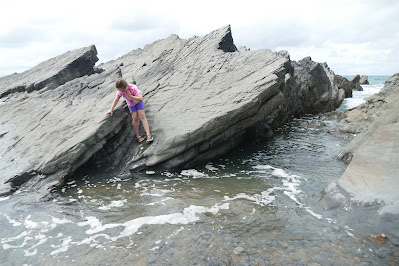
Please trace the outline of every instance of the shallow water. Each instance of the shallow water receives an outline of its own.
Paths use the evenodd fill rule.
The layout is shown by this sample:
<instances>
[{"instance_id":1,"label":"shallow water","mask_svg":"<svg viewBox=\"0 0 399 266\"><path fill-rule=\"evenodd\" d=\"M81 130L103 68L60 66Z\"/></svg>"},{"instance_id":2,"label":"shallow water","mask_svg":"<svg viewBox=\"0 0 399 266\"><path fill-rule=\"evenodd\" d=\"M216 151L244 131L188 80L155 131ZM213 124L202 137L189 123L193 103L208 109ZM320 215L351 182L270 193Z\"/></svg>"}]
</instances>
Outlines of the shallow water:
<instances>
[{"instance_id":1,"label":"shallow water","mask_svg":"<svg viewBox=\"0 0 399 266\"><path fill-rule=\"evenodd\" d=\"M229 154L192 169L183 169L176 171L151 171L136 173L133 178L123 180L115 176L118 169L88 168L64 186L57 197L48 202L35 202L32 195L22 191L0 200L0 256L2 265L44 265L56 264L88 265L241 265L302 264L327 265L368 264L394 265L398 264L399 248L389 243L377 244L368 239L365 234L377 234L365 225L359 228L343 218L341 212L323 211L313 197L330 183L338 179L347 166L334 158L347 142L325 133L335 122L309 117L297 120L285 126L273 140L263 145L245 145Z\"/></svg>"}]
</instances>

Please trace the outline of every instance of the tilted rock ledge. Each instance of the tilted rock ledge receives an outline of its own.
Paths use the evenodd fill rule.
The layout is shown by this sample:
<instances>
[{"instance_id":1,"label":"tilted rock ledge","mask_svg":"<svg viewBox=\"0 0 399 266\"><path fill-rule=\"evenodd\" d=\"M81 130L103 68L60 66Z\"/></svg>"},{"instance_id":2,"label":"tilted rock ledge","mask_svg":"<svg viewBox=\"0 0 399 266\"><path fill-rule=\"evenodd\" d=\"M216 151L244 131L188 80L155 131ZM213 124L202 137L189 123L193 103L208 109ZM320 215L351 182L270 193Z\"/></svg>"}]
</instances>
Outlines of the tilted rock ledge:
<instances>
[{"instance_id":1,"label":"tilted rock ledge","mask_svg":"<svg viewBox=\"0 0 399 266\"><path fill-rule=\"evenodd\" d=\"M176 35L155 42L95 68L94 64L97 60L95 47L91 46L66 53L42 63L36 67L20 74L14 74L0 79L0 110L1 124L0 139L3 144L0 149L2 175L0 179L0 194L7 194L17 186L38 190L45 195L47 187L59 183L92 158L108 159L121 170L121 174L128 174L132 171L153 167L164 168L185 167L213 158L234 148L245 138L266 139L273 135L273 130L294 117L331 111L338 107L345 97L350 96L350 83L332 72L327 65L314 62L309 58L294 62L290 60L288 52L282 51L236 49L229 25L201 37L195 37L187 40L181 39ZM112 117L105 115L115 97L114 82L119 77L124 77L129 82L135 79L145 98L146 112L155 141L152 145L136 144L132 135L131 119L124 102L119 103Z\"/></svg>"},{"instance_id":2,"label":"tilted rock ledge","mask_svg":"<svg viewBox=\"0 0 399 266\"><path fill-rule=\"evenodd\" d=\"M399 245L399 192L399 85L399 72L387 80L381 92L372 96L364 103L349 112L346 117L337 126L342 133L357 134L337 157L349 163L347 169L337 183L333 183L323 192L322 203L326 209L339 208L348 208L353 205L364 207L370 213L363 221L370 224L382 233L388 236L393 243Z\"/></svg>"}]
</instances>

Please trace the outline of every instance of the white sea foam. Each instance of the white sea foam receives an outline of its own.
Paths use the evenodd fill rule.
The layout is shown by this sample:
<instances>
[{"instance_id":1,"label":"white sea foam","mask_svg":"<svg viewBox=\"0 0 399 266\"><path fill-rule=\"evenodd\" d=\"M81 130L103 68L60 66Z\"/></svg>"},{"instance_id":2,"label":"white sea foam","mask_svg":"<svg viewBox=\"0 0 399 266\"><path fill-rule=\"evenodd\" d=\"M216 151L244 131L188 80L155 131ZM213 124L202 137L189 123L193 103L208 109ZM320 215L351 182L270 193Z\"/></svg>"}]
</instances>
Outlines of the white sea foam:
<instances>
[{"instance_id":1,"label":"white sea foam","mask_svg":"<svg viewBox=\"0 0 399 266\"><path fill-rule=\"evenodd\" d=\"M139 195L143 196L147 196L160 197L164 196L167 192L170 192L170 190L155 189L151 189L151 192L147 192L148 190L146 189Z\"/></svg>"},{"instance_id":2,"label":"white sea foam","mask_svg":"<svg viewBox=\"0 0 399 266\"><path fill-rule=\"evenodd\" d=\"M37 228L39 225L39 223L31 221L30 219L31 215L30 215L25 219L24 223L26 228ZM47 225L47 222L43 222L46 223Z\"/></svg>"},{"instance_id":3,"label":"white sea foam","mask_svg":"<svg viewBox=\"0 0 399 266\"><path fill-rule=\"evenodd\" d=\"M191 177L195 179L196 178L206 178L210 177L206 174L198 171L194 169L190 169L186 170L182 170L181 172L181 175Z\"/></svg>"},{"instance_id":4,"label":"white sea foam","mask_svg":"<svg viewBox=\"0 0 399 266\"><path fill-rule=\"evenodd\" d=\"M182 213L177 213L164 215L143 217L132 220L122 224L125 228L118 237L111 238L114 240L123 237L129 236L137 232L140 227L146 224L186 224L193 223L200 220L199 214L206 213L217 214L220 210L229 208L229 203L224 203L222 204L217 204L211 207L197 206L192 205L189 207L184 209Z\"/></svg>"},{"instance_id":5,"label":"white sea foam","mask_svg":"<svg viewBox=\"0 0 399 266\"><path fill-rule=\"evenodd\" d=\"M167 177L171 177L176 176L172 173L168 172L163 172L160 174L167 176Z\"/></svg>"},{"instance_id":6,"label":"white sea foam","mask_svg":"<svg viewBox=\"0 0 399 266\"><path fill-rule=\"evenodd\" d=\"M26 236L30 233L28 232L24 232L21 234L23 234L27 233L26 234L24 238L24 240L22 244L13 246L14 245L6 244L7 243L3 244L3 245L3 249L5 250L13 248L11 249L13 249L25 247L27 245L28 241L33 239L32 237L28 236ZM11 240L9 239L5 239L5 241ZM2 238L2 243L3 243L3 239Z\"/></svg>"},{"instance_id":7,"label":"white sea foam","mask_svg":"<svg viewBox=\"0 0 399 266\"><path fill-rule=\"evenodd\" d=\"M350 236L353 237L355 237L353 233L350 231L353 231L353 229L352 229L347 226L345 226L345 229L344 227L346 233Z\"/></svg>"},{"instance_id":8,"label":"white sea foam","mask_svg":"<svg viewBox=\"0 0 399 266\"><path fill-rule=\"evenodd\" d=\"M215 167L211 164L208 164L204 167L210 171L216 171L219 169Z\"/></svg>"},{"instance_id":9,"label":"white sea foam","mask_svg":"<svg viewBox=\"0 0 399 266\"><path fill-rule=\"evenodd\" d=\"M258 171L256 172L265 173L269 173L270 169L271 171L270 175L282 178L282 183L283 187L274 187L273 190L282 190L285 195L286 195L300 207L305 209L310 214L320 220L322 217L321 215L316 213L302 203L298 200L297 196L303 192L299 188L302 178L297 175L287 173L285 170L268 165L257 165L252 167Z\"/></svg>"},{"instance_id":10,"label":"white sea foam","mask_svg":"<svg viewBox=\"0 0 399 266\"><path fill-rule=\"evenodd\" d=\"M103 225L99 219L91 216L87 217L87 221L78 223L78 226L90 226L90 229L86 230L86 234L90 235L98 233L112 228L119 227L124 227L124 230L117 236L111 238L112 241L115 241L120 238L130 236L138 232L139 228L144 225L167 224L186 224L193 223L200 220L199 214L206 213L217 214L220 210L229 208L229 203L224 203L222 204L217 204L211 207L197 206L193 205L189 207L184 209L182 213L177 213L155 216L149 216L137 218L126 222L121 224L107 224ZM86 244L92 241L92 239L87 239L79 243L81 244L86 243Z\"/></svg>"},{"instance_id":11,"label":"white sea foam","mask_svg":"<svg viewBox=\"0 0 399 266\"><path fill-rule=\"evenodd\" d=\"M102 223L98 218L91 216L85 218L88 220L84 222L77 223L78 226L84 226L89 225L90 227L91 228L86 231L86 234L90 234L89 235L97 233L105 230L110 228L114 228L119 226L119 224L110 224L102 225Z\"/></svg>"},{"instance_id":12,"label":"white sea foam","mask_svg":"<svg viewBox=\"0 0 399 266\"><path fill-rule=\"evenodd\" d=\"M103 210L110 210L110 209L123 206L127 201L127 199L122 200L112 201L111 202L111 203L107 205L99 207L98 209Z\"/></svg>"},{"instance_id":13,"label":"white sea foam","mask_svg":"<svg viewBox=\"0 0 399 266\"><path fill-rule=\"evenodd\" d=\"M321 219L323 218L322 215L316 213L312 211L309 207L305 207L305 210L313 216L317 218L317 219Z\"/></svg>"},{"instance_id":14,"label":"white sea foam","mask_svg":"<svg viewBox=\"0 0 399 266\"><path fill-rule=\"evenodd\" d=\"M73 223L72 221L65 219L61 219L54 217L52 217L52 222L55 224L60 224Z\"/></svg>"},{"instance_id":15,"label":"white sea foam","mask_svg":"<svg viewBox=\"0 0 399 266\"><path fill-rule=\"evenodd\" d=\"M339 109L345 110L348 109L354 108L363 103L371 96L376 93L380 92L383 87L383 84L377 84L375 85L362 85L363 89L363 91L353 91L353 94L351 98L346 98L342 104Z\"/></svg>"},{"instance_id":16,"label":"white sea foam","mask_svg":"<svg viewBox=\"0 0 399 266\"><path fill-rule=\"evenodd\" d=\"M1 239L1 242L2 244L11 242L17 240L18 240L24 237L27 237L30 232L26 231L23 232L17 236L8 238L5 238ZM5 249L3 245L4 250Z\"/></svg>"},{"instance_id":17,"label":"white sea foam","mask_svg":"<svg viewBox=\"0 0 399 266\"><path fill-rule=\"evenodd\" d=\"M24 256L33 256L37 254L37 250L36 247L46 242L47 242L48 238L44 235L42 234L40 234L35 236L35 240L39 240L40 241L31 247L25 250L24 251Z\"/></svg>"},{"instance_id":18,"label":"white sea foam","mask_svg":"<svg viewBox=\"0 0 399 266\"><path fill-rule=\"evenodd\" d=\"M230 201L240 199L245 199L253 202L258 205L263 206L269 205L271 203L276 199L276 196L275 195L271 195L271 193L273 193L275 189L273 188L271 188L266 191L261 192L261 194L248 195L244 193L240 193L235 196L231 198L227 196L224 196L224 200L226 201Z\"/></svg>"},{"instance_id":19,"label":"white sea foam","mask_svg":"<svg viewBox=\"0 0 399 266\"><path fill-rule=\"evenodd\" d=\"M5 197L0 197L0 201L4 201L9 199L9 196Z\"/></svg>"},{"instance_id":20,"label":"white sea foam","mask_svg":"<svg viewBox=\"0 0 399 266\"><path fill-rule=\"evenodd\" d=\"M50 253L52 255L56 255L60 253L66 252L69 248L70 246L70 242L71 244L72 240L71 236L68 236L68 237L64 239L61 245L62 246L58 246L59 248L55 250Z\"/></svg>"},{"instance_id":21,"label":"white sea foam","mask_svg":"<svg viewBox=\"0 0 399 266\"><path fill-rule=\"evenodd\" d=\"M262 170L276 169L275 168L269 165L257 165L252 167L255 169Z\"/></svg>"},{"instance_id":22,"label":"white sea foam","mask_svg":"<svg viewBox=\"0 0 399 266\"><path fill-rule=\"evenodd\" d=\"M147 206L153 206L157 204L165 205L166 206L165 200L166 201L173 199L172 197L165 197L160 200L162 201L147 203L149 204L144 204Z\"/></svg>"},{"instance_id":23,"label":"white sea foam","mask_svg":"<svg viewBox=\"0 0 399 266\"><path fill-rule=\"evenodd\" d=\"M7 214L3 214L7 219L9 222L11 224L15 227L21 226L23 224L19 222L10 218Z\"/></svg>"}]
</instances>

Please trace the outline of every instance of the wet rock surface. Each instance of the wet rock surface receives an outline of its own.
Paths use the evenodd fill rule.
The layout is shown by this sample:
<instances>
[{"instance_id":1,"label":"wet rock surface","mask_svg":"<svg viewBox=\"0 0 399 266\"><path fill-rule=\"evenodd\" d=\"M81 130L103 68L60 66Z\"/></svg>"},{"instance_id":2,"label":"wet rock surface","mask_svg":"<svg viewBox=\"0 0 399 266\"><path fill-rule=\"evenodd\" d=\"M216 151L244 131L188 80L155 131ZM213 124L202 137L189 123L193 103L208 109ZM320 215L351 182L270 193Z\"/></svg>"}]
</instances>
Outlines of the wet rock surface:
<instances>
[{"instance_id":1,"label":"wet rock surface","mask_svg":"<svg viewBox=\"0 0 399 266\"><path fill-rule=\"evenodd\" d=\"M399 225L395 221L399 219L399 196L396 192L399 188L399 172L398 168L399 162L399 152L397 148L399 144L399 96L399 74L395 74L387 80L381 92L371 97L363 104L348 112L347 116L338 125L339 132L357 135L341 152L337 158L347 161L349 165L343 175L336 184L332 184L325 191L324 204L334 207L344 207L350 205L372 207L376 212L364 216L366 221L378 228L395 244L399 244ZM342 189L351 194L344 198L340 196Z\"/></svg>"}]
</instances>

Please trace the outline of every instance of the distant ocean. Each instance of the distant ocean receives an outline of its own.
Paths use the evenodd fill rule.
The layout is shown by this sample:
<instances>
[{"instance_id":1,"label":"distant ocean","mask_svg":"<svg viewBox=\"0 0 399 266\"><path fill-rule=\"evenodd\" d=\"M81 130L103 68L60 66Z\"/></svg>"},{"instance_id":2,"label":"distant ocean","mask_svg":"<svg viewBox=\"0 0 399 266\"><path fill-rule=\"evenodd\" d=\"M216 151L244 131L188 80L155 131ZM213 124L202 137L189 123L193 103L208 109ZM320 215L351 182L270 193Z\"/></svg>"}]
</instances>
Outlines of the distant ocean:
<instances>
[{"instance_id":1,"label":"distant ocean","mask_svg":"<svg viewBox=\"0 0 399 266\"><path fill-rule=\"evenodd\" d=\"M368 77L369 85L360 85L363 87L363 91L353 91L353 97L351 98L346 98L340 107L339 110L344 110L353 108L363 103L367 100L367 98L380 91L384 86L385 82L390 76L375 76L369 75ZM350 81L352 80L354 76L343 76L346 78Z\"/></svg>"}]
</instances>

